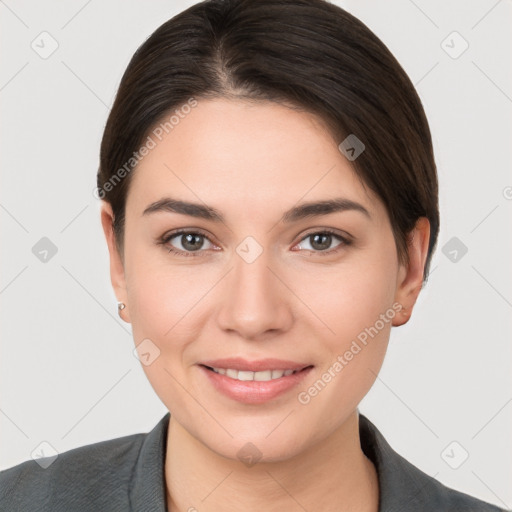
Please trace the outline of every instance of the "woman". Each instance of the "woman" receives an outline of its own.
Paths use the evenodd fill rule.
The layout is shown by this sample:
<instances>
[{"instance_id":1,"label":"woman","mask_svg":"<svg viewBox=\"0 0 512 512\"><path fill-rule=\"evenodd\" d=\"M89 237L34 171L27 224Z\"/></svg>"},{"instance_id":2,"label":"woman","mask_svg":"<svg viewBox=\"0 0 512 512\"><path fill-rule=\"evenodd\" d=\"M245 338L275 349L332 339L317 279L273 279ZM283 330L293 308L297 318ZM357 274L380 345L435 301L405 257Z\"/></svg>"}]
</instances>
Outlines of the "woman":
<instances>
[{"instance_id":1,"label":"woman","mask_svg":"<svg viewBox=\"0 0 512 512\"><path fill-rule=\"evenodd\" d=\"M324 0L210 0L193 6L164 24L137 50L124 75L103 136L97 186L102 205L101 220L109 250L112 284L119 301L119 316L132 325L135 344L147 378L170 412L149 432L88 445L61 454L44 469L30 461L0 473L1 510L123 510L186 511L281 510L386 512L400 510L500 510L494 506L443 486L395 453L374 425L357 408L373 384L382 365L392 327L406 324L425 280L439 230L437 177L429 128L421 103L408 77L383 43L356 18Z\"/></svg>"}]
</instances>

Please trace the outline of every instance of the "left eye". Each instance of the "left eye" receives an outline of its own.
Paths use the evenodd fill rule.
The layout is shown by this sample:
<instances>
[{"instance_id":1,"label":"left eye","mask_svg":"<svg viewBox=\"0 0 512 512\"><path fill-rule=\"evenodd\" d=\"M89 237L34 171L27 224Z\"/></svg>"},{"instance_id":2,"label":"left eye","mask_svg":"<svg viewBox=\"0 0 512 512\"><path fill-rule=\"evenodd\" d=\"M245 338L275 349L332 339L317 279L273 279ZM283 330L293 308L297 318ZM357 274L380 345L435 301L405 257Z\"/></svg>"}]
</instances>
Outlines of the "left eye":
<instances>
[{"instance_id":1,"label":"left eye","mask_svg":"<svg viewBox=\"0 0 512 512\"><path fill-rule=\"evenodd\" d=\"M310 240L309 245L311 247L301 247L303 249L315 252L332 252L333 250L331 246L332 242L336 240L339 240L338 244L333 247L337 247L344 244L348 246L349 241L343 237L330 232L318 232L314 233L311 233L302 239L298 247L306 241Z\"/></svg>"}]
</instances>

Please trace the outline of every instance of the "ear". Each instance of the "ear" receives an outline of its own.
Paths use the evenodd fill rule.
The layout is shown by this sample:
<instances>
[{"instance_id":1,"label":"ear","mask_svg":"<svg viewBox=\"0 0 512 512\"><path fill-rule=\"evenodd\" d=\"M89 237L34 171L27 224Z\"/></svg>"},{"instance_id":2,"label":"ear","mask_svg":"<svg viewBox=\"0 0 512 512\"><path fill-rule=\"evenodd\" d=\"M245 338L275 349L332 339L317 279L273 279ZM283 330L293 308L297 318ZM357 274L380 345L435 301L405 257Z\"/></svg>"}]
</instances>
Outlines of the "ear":
<instances>
[{"instance_id":1,"label":"ear","mask_svg":"<svg viewBox=\"0 0 512 512\"><path fill-rule=\"evenodd\" d=\"M417 222L414 229L409 233L408 240L408 247L409 263L407 266L401 263L398 275L395 297L395 302L401 304L403 308L394 318L392 324L394 326L399 326L405 324L411 316L413 308L423 285L423 276L428 250L430 231L430 223L426 217L420 217Z\"/></svg>"},{"instance_id":2,"label":"ear","mask_svg":"<svg viewBox=\"0 0 512 512\"><path fill-rule=\"evenodd\" d=\"M101 210L101 221L106 240L108 247L110 259L110 273L112 286L119 302L123 302L127 306L128 306L124 266L123 262L116 245L115 237L113 227L114 216L111 205L107 201L102 201ZM123 320L129 323L129 318L128 307L118 313Z\"/></svg>"}]
</instances>

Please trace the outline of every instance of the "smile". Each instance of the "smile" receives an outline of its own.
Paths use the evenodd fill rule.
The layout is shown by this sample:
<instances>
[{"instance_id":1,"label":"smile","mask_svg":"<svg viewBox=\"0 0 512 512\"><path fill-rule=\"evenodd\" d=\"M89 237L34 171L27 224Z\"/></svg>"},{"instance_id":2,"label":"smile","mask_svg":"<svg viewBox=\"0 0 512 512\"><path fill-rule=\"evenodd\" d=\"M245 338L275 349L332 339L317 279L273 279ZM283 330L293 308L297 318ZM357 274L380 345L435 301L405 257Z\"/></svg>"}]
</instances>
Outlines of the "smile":
<instances>
[{"instance_id":1,"label":"smile","mask_svg":"<svg viewBox=\"0 0 512 512\"><path fill-rule=\"evenodd\" d=\"M267 359L255 361L250 361L240 358L227 358L201 362L197 364L203 375L215 391L234 401L253 405L262 404L288 394L302 382L313 370L314 366L294 361L287 361L275 359Z\"/></svg>"},{"instance_id":2,"label":"smile","mask_svg":"<svg viewBox=\"0 0 512 512\"><path fill-rule=\"evenodd\" d=\"M278 370L280 369L257 371L256 372L250 371L245 371L233 369L217 368L206 367L208 368L216 373L227 376L229 378L241 381L268 381L278 379L284 376L288 376L301 370L293 370L289 369L285 370Z\"/></svg>"}]
</instances>

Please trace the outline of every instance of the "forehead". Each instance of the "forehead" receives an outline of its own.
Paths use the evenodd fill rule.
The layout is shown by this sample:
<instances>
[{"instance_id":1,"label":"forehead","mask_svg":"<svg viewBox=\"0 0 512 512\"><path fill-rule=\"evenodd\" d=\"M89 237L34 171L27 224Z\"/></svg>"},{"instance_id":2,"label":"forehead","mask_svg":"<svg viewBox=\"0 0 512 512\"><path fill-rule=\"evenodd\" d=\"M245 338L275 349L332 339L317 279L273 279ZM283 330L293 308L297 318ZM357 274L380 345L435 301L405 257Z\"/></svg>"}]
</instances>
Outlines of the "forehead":
<instances>
[{"instance_id":1,"label":"forehead","mask_svg":"<svg viewBox=\"0 0 512 512\"><path fill-rule=\"evenodd\" d=\"M332 198L341 196L365 204L369 210L378 208L373 194L363 186L347 159L339 152L338 145L320 118L309 113L297 111L273 102L251 102L225 99L199 100L196 107L187 109L188 113L173 119L174 124L160 125L160 129L149 133L154 146L139 163L132 177L128 202L142 212L149 202L155 201L166 195L196 201L203 201L222 210L233 208L241 215L253 215L263 208L291 205L301 201Z\"/></svg>"}]
</instances>

